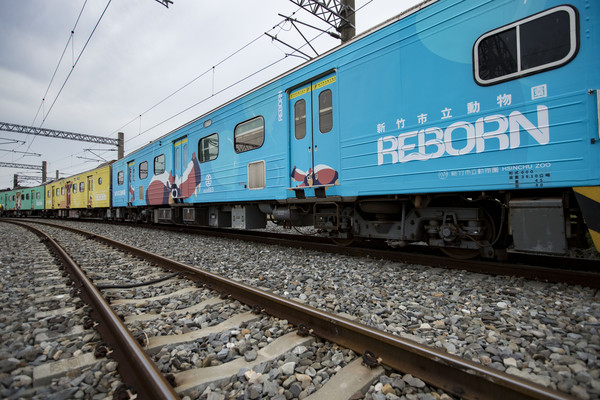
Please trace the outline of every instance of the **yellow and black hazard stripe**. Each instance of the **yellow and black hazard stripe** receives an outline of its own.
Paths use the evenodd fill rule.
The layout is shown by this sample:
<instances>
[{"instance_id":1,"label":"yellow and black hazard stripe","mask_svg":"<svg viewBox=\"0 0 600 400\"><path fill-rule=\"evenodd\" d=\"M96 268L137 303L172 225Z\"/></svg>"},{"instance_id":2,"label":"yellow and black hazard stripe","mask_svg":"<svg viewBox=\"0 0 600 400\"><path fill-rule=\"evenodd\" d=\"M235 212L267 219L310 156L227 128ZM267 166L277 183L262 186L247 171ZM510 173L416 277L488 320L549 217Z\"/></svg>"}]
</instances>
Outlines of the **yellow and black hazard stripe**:
<instances>
[{"instance_id":1,"label":"yellow and black hazard stripe","mask_svg":"<svg viewBox=\"0 0 600 400\"><path fill-rule=\"evenodd\" d=\"M598 251L600 251L600 186L594 186L590 187L574 187L573 189L587 226L595 246Z\"/></svg>"}]
</instances>

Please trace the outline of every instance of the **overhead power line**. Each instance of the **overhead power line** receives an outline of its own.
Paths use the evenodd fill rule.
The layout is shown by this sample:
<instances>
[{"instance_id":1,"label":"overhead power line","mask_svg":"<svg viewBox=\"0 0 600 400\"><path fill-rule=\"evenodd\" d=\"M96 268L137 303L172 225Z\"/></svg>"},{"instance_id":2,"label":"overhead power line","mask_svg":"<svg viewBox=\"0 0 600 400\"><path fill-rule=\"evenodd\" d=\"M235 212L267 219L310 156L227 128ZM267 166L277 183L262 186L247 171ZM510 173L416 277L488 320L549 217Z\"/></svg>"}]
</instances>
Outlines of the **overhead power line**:
<instances>
[{"instance_id":1,"label":"overhead power line","mask_svg":"<svg viewBox=\"0 0 600 400\"><path fill-rule=\"evenodd\" d=\"M167 9L169 6L169 4L173 4L173 1L169 0L154 0L161 4L165 6Z\"/></svg>"},{"instance_id":2,"label":"overhead power line","mask_svg":"<svg viewBox=\"0 0 600 400\"><path fill-rule=\"evenodd\" d=\"M109 0L101 15L98 20L78 56L64 82L43 119L40 127L44 123L50 113L63 90L70 77L72 73L79 61L82 55L90 41L98 26L106 12L112 0Z\"/></svg>"},{"instance_id":3,"label":"overhead power line","mask_svg":"<svg viewBox=\"0 0 600 400\"><path fill-rule=\"evenodd\" d=\"M68 49L69 43L73 42L73 37L77 26L87 3L87 0L85 1L82 7L75 23L70 33L69 37L61 55L57 65L55 69L51 79L45 92L39 107L33 120L32 125L34 125L39 113L43 106L47 95L53 82L57 72L61 64L67 49Z\"/></svg>"}]
</instances>

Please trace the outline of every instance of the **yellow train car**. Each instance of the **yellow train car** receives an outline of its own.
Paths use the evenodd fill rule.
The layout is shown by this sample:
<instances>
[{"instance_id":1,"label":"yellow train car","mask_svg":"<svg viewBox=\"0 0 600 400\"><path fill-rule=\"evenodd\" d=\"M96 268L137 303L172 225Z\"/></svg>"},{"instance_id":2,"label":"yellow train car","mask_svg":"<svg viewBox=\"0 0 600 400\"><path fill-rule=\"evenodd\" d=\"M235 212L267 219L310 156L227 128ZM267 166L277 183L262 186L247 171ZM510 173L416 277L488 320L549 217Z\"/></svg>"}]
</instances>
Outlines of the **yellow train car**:
<instances>
[{"instance_id":1,"label":"yellow train car","mask_svg":"<svg viewBox=\"0 0 600 400\"><path fill-rule=\"evenodd\" d=\"M57 180L46 185L46 206L48 210L52 210L53 214L60 217L69 217L74 218L88 216L99 216L101 211L110 207L111 193L111 168L112 162L108 162L95 169L65 178Z\"/></svg>"}]
</instances>

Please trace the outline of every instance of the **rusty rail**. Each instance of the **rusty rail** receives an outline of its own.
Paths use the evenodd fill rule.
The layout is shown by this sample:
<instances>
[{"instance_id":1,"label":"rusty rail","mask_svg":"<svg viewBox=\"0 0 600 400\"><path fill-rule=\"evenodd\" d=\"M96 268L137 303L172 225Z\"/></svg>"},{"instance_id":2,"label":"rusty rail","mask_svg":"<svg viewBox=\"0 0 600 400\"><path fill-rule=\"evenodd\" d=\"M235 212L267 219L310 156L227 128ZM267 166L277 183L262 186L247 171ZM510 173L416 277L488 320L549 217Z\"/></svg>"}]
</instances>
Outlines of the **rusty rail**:
<instances>
[{"instance_id":1,"label":"rusty rail","mask_svg":"<svg viewBox=\"0 0 600 400\"><path fill-rule=\"evenodd\" d=\"M285 319L296 325L304 325L315 335L349 348L360 354L370 351L385 365L404 373L409 373L436 387L465 399L569 399L569 396L522 379L470 361L364 325L356 323L348 319L310 307L220 276L201 269L168 259L160 255L148 252L99 235L92 235L74 228L57 226L90 237L164 267L181 272L219 292L226 292L232 297L252 307L257 307L268 314Z\"/></svg>"},{"instance_id":2,"label":"rusty rail","mask_svg":"<svg viewBox=\"0 0 600 400\"><path fill-rule=\"evenodd\" d=\"M13 223L25 227L40 237L45 244L58 258L72 279L74 288L79 290L81 298L90 306L92 311L90 316L99 324L95 327L100 331L102 337L114 350L111 356L118 361L118 371L128 385L134 388L140 399L172 400L180 398L153 362L131 335L126 327L100 293L75 262L64 250L61 246L45 233L29 225L11 221Z\"/></svg>"}]
</instances>

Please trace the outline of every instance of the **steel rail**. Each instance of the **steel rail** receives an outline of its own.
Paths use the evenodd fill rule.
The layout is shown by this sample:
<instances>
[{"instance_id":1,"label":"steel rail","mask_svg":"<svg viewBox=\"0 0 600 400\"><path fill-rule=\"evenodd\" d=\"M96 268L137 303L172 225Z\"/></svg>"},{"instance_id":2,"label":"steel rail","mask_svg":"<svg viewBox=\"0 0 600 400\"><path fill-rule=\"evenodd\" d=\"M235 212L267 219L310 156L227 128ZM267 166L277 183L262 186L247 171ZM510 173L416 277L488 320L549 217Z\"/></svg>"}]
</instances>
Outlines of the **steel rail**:
<instances>
[{"instance_id":1,"label":"steel rail","mask_svg":"<svg viewBox=\"0 0 600 400\"><path fill-rule=\"evenodd\" d=\"M131 335L126 327L86 275L60 245L45 233L29 225L13 221L9 222L26 228L39 236L46 245L59 259L72 279L75 288L80 290L80 295L85 302L91 306L92 311L90 316L99 324L95 327L100 331L102 337L114 350L111 356L118 361L118 371L128 385L134 388L140 399L173 400L180 398L139 344Z\"/></svg>"},{"instance_id":2,"label":"steel rail","mask_svg":"<svg viewBox=\"0 0 600 400\"><path fill-rule=\"evenodd\" d=\"M365 257L451 269L464 270L469 272L480 273L496 276L511 276L551 283L562 283L574 285L580 285L593 288L600 288L600 260L542 255L509 253L507 261L499 261L480 259L454 259L447 256L442 256L431 254L431 248L426 249L425 253L396 249L356 246L342 246L330 243L328 239L320 237L289 234L276 234L271 232L255 231L242 231L230 229L172 225L142 225L147 229L157 229L183 233L197 234L234 239L259 243L312 250L356 257ZM132 224L124 223L119 223L127 226Z\"/></svg>"},{"instance_id":3,"label":"steel rail","mask_svg":"<svg viewBox=\"0 0 600 400\"><path fill-rule=\"evenodd\" d=\"M350 320L261 290L220 276L193 266L187 265L108 238L65 226L59 227L84 235L137 256L148 261L172 270L179 271L217 291L226 293L239 301L268 314L287 320L295 325L304 325L315 335L347 347L360 354L368 351L381 359L381 363L404 373L409 373L436 387L465 399L496 399L500 400L535 399L568 399L572 397L528 381L441 351L384 332Z\"/></svg>"}]
</instances>

